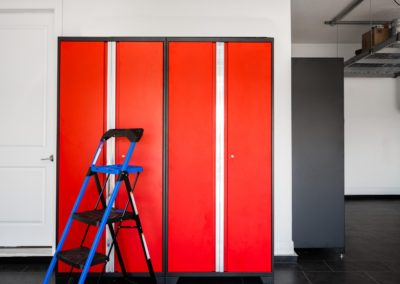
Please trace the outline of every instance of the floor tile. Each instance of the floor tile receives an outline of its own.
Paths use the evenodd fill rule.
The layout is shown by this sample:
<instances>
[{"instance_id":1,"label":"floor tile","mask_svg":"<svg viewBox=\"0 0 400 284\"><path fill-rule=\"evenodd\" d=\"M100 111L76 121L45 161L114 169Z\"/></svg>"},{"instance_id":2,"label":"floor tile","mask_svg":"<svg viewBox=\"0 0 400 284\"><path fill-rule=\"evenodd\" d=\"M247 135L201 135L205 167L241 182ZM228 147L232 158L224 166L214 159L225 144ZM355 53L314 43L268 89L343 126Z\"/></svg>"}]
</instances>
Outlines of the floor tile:
<instances>
[{"instance_id":1,"label":"floor tile","mask_svg":"<svg viewBox=\"0 0 400 284\"><path fill-rule=\"evenodd\" d=\"M242 278L238 277L222 277L224 278L218 277L198 277L200 278L194 277L181 277L178 281L177 283L180 284L243 284L244 282Z\"/></svg>"},{"instance_id":2,"label":"floor tile","mask_svg":"<svg viewBox=\"0 0 400 284\"><path fill-rule=\"evenodd\" d=\"M299 261L304 260L332 260L330 261L340 260L341 258L340 256L341 252L337 250L329 249L296 249L296 253L298 254L298 259Z\"/></svg>"},{"instance_id":3,"label":"floor tile","mask_svg":"<svg viewBox=\"0 0 400 284\"><path fill-rule=\"evenodd\" d=\"M277 270L274 274L274 283L277 284L310 284L305 275L304 272L300 271L286 271Z\"/></svg>"},{"instance_id":4,"label":"floor tile","mask_svg":"<svg viewBox=\"0 0 400 284\"><path fill-rule=\"evenodd\" d=\"M276 284L388 284L400 284L400 201L392 201L346 201L346 251L342 260L339 251L328 249L308 249L296 250L299 256L297 263L274 263L274 279ZM41 258L33 259L18 258L12 259L0 258L0 284L23 283L32 284L41 283L47 269L49 260ZM180 278L178 284L261 284L261 279L256 277L244 278L237 277L215 278ZM108 280L101 283L108 284L121 283L121 280Z\"/></svg>"},{"instance_id":5,"label":"floor tile","mask_svg":"<svg viewBox=\"0 0 400 284\"><path fill-rule=\"evenodd\" d=\"M400 262L385 262L385 266L386 264L392 272L400 272Z\"/></svg>"},{"instance_id":6,"label":"floor tile","mask_svg":"<svg viewBox=\"0 0 400 284\"><path fill-rule=\"evenodd\" d=\"M373 280L369 276L362 272L304 272L312 284L378 284Z\"/></svg>"},{"instance_id":7,"label":"floor tile","mask_svg":"<svg viewBox=\"0 0 400 284\"><path fill-rule=\"evenodd\" d=\"M374 279L380 284L399 284L400 282L400 272L368 272L368 275L372 277Z\"/></svg>"},{"instance_id":8,"label":"floor tile","mask_svg":"<svg viewBox=\"0 0 400 284\"><path fill-rule=\"evenodd\" d=\"M328 261L326 262L331 269L336 272L341 272L352 271L356 272L371 271L391 271L389 267L383 263L375 261L349 261L346 260L342 261L334 261L336 262Z\"/></svg>"},{"instance_id":9,"label":"floor tile","mask_svg":"<svg viewBox=\"0 0 400 284\"><path fill-rule=\"evenodd\" d=\"M49 264L39 263L34 263L32 264L26 265L26 266L23 270L23 272L40 272L47 271Z\"/></svg>"},{"instance_id":10,"label":"floor tile","mask_svg":"<svg viewBox=\"0 0 400 284\"><path fill-rule=\"evenodd\" d=\"M275 263L274 266L275 269L285 270L304 271L322 271L331 272L332 270L326 263L325 261L321 260L299 260L298 263Z\"/></svg>"},{"instance_id":11,"label":"floor tile","mask_svg":"<svg viewBox=\"0 0 400 284\"><path fill-rule=\"evenodd\" d=\"M243 283L246 284L262 284L261 278L259 277L243 277L242 280L243 278Z\"/></svg>"},{"instance_id":12,"label":"floor tile","mask_svg":"<svg viewBox=\"0 0 400 284\"><path fill-rule=\"evenodd\" d=\"M8 264L2 263L4 264L0 264L0 273L1 271L6 272L21 272L27 269L28 264L24 264L12 263Z\"/></svg>"},{"instance_id":13,"label":"floor tile","mask_svg":"<svg viewBox=\"0 0 400 284\"><path fill-rule=\"evenodd\" d=\"M274 263L274 271L300 271L297 263Z\"/></svg>"},{"instance_id":14,"label":"floor tile","mask_svg":"<svg viewBox=\"0 0 400 284\"><path fill-rule=\"evenodd\" d=\"M45 273L43 272L31 272L27 273L21 272L8 272L0 271L0 283L3 284L14 284L18 283L29 284L38 284L42 283ZM51 283L55 283L53 280Z\"/></svg>"}]
</instances>

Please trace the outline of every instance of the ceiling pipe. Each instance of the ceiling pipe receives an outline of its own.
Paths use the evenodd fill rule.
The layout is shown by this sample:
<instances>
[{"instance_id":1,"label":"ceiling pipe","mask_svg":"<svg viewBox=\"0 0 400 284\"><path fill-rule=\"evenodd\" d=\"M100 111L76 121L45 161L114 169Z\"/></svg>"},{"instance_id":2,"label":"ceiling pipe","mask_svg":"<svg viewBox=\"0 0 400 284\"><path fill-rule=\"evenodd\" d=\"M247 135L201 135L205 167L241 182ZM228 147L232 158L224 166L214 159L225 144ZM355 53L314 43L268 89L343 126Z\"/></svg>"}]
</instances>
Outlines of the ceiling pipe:
<instances>
[{"instance_id":1,"label":"ceiling pipe","mask_svg":"<svg viewBox=\"0 0 400 284\"><path fill-rule=\"evenodd\" d=\"M325 24L333 26L335 26L337 23L339 21L352 11L355 8L363 2L365 0L355 0L352 2L340 12L331 20L329 21L325 21Z\"/></svg>"},{"instance_id":2,"label":"ceiling pipe","mask_svg":"<svg viewBox=\"0 0 400 284\"><path fill-rule=\"evenodd\" d=\"M324 23L327 24L334 26L335 25L382 25L389 24L392 22L390 21L337 21L333 24L332 25L329 20L329 23L328 21Z\"/></svg>"}]
</instances>

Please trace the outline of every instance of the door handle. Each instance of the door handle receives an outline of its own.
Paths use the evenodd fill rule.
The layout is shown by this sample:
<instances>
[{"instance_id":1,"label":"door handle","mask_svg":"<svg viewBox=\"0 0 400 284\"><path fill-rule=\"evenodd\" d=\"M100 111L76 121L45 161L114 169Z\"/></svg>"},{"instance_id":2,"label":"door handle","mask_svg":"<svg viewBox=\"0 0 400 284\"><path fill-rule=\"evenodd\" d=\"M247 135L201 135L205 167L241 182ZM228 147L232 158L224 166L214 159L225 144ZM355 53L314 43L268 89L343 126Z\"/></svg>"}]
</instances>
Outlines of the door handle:
<instances>
[{"instance_id":1,"label":"door handle","mask_svg":"<svg viewBox=\"0 0 400 284\"><path fill-rule=\"evenodd\" d=\"M47 160L51 161L52 163L54 160L54 156L52 155L48 156L50 157L45 158L41 158L42 161Z\"/></svg>"}]
</instances>

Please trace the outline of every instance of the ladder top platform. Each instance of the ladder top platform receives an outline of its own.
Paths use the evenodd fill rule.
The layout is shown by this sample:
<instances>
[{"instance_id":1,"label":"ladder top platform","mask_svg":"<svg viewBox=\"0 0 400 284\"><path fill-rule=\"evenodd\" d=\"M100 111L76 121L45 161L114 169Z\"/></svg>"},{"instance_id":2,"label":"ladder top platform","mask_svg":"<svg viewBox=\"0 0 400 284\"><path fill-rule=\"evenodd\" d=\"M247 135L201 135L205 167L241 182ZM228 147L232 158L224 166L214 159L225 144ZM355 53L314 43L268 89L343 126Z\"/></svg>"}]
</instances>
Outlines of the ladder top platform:
<instances>
[{"instance_id":1,"label":"ladder top platform","mask_svg":"<svg viewBox=\"0 0 400 284\"><path fill-rule=\"evenodd\" d=\"M94 172L112 174L120 174L122 169L122 165L118 164L116 165L96 166L91 166L91 171ZM129 173L136 173L144 171L142 170L144 169L140 166L136 166L135 165L131 166L128 166L126 170Z\"/></svg>"}]
</instances>

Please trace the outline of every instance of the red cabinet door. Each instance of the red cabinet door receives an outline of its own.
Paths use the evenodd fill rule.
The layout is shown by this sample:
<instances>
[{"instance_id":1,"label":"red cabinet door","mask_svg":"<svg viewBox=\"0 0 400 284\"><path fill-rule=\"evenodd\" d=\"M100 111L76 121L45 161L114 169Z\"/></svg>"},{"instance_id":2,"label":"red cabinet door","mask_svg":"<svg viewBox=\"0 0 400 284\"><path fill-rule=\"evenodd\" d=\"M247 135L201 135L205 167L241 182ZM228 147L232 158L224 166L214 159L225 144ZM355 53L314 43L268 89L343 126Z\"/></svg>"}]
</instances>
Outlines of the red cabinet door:
<instances>
[{"instance_id":1,"label":"red cabinet door","mask_svg":"<svg viewBox=\"0 0 400 284\"><path fill-rule=\"evenodd\" d=\"M169 47L169 82L168 161L168 272L210 272L215 271L215 139L215 44L206 42L170 42Z\"/></svg>"},{"instance_id":2,"label":"red cabinet door","mask_svg":"<svg viewBox=\"0 0 400 284\"><path fill-rule=\"evenodd\" d=\"M272 228L271 173L272 165L271 152L272 138L271 111L272 87L271 43L226 43L226 85L227 99L226 103L227 117L226 157L227 157L226 197L225 204L226 208L225 263L225 271L230 272L270 272L272 259Z\"/></svg>"},{"instance_id":3,"label":"red cabinet door","mask_svg":"<svg viewBox=\"0 0 400 284\"><path fill-rule=\"evenodd\" d=\"M144 128L143 138L138 142L131 160L131 164L141 165L144 169L138 180L134 194L153 265L155 272L162 272L162 151L163 119L163 42L118 42L117 46L116 105L116 128ZM145 257L141 246L137 231L132 229L125 229L120 231L118 238L127 272L147 272ZM130 141L118 139L116 149L116 163L122 163L124 159L122 155L126 153ZM124 185L120 190L116 203L118 207L123 207L128 199ZM121 271L118 262L115 271Z\"/></svg>"},{"instance_id":4,"label":"red cabinet door","mask_svg":"<svg viewBox=\"0 0 400 284\"><path fill-rule=\"evenodd\" d=\"M106 42L60 42L59 89L59 137L58 170L58 238L60 238L86 174L94 156L97 146L104 131L106 80ZM74 222L64 245L63 249L79 247L86 225L78 222ZM88 187L84 198L79 210L91 210L94 206L98 196L93 178ZM93 227L89 231L86 244L90 247L97 228ZM69 267L61 262L58 267L59 272L69 271ZM104 252L104 237L100 243L98 251ZM90 271L99 271L102 266L96 266ZM102 154L97 163L101 163L105 160Z\"/></svg>"}]
</instances>

